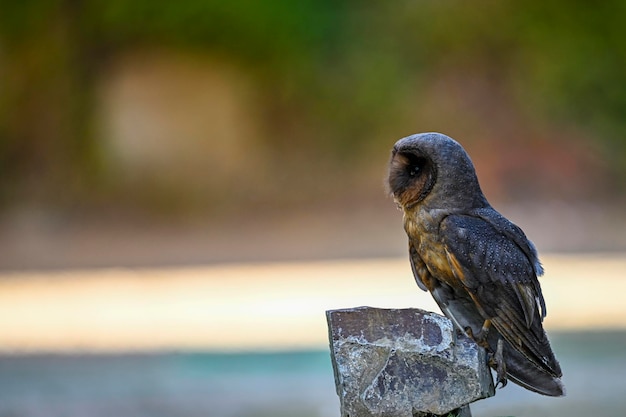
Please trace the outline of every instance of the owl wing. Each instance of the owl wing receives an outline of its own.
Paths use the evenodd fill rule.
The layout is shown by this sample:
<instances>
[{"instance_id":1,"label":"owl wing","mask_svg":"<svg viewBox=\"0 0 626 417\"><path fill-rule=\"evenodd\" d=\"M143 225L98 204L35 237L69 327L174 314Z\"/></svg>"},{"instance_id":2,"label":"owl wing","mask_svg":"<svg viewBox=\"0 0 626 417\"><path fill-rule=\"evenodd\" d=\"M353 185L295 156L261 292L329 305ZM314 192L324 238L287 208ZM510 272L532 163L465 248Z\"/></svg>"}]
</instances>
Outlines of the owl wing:
<instances>
[{"instance_id":1,"label":"owl wing","mask_svg":"<svg viewBox=\"0 0 626 417\"><path fill-rule=\"evenodd\" d=\"M537 277L533 253L528 253L528 248L533 248L520 230L521 236L512 236L511 231L519 230L516 226L503 228L498 224L504 217L497 217L497 221L493 223L484 218L467 215L449 215L442 221L440 230L448 261L454 275L464 286L484 319L489 319L494 327L511 346L529 360L552 375L561 376L560 367L553 354L541 323L545 313L545 305ZM527 243L520 246L519 241Z\"/></svg>"}]
</instances>

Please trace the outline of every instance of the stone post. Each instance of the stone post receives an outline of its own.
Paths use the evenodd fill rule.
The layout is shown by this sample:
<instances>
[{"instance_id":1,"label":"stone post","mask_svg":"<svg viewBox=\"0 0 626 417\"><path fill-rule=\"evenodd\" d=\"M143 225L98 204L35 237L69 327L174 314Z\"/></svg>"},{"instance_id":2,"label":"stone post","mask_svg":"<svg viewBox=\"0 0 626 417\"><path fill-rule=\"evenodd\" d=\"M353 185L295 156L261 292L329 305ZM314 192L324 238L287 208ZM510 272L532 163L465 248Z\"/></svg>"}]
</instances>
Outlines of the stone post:
<instances>
[{"instance_id":1,"label":"stone post","mask_svg":"<svg viewBox=\"0 0 626 417\"><path fill-rule=\"evenodd\" d=\"M443 316L417 309L381 309L366 307L326 311L329 333L331 354L337 392L340 398L341 417L416 417L445 416L472 417L468 403L494 395L494 386L490 370L487 365L486 352L472 340L454 329L452 323Z\"/></svg>"}]
</instances>

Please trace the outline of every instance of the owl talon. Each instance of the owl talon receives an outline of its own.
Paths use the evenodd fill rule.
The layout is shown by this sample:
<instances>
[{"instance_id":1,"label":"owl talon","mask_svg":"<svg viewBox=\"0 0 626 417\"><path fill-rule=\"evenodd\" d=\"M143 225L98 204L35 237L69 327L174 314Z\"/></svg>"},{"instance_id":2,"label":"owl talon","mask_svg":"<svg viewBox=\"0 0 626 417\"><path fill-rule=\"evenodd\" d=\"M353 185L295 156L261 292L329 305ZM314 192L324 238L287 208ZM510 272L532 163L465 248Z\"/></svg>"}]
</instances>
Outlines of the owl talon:
<instances>
[{"instance_id":1,"label":"owl talon","mask_svg":"<svg viewBox=\"0 0 626 417\"><path fill-rule=\"evenodd\" d=\"M485 320L483 325L480 331L475 335L471 327L469 326L465 327L464 330L467 336L474 340L478 345L488 350L489 346L487 340L487 338L491 324L491 320Z\"/></svg>"},{"instance_id":2,"label":"owl talon","mask_svg":"<svg viewBox=\"0 0 626 417\"><path fill-rule=\"evenodd\" d=\"M505 387L508 381L506 377L506 365L504 360L503 351L503 340L499 338L498 342L496 352L492 354L490 354L489 365L495 369L496 373L496 389L499 384L501 388Z\"/></svg>"}]
</instances>

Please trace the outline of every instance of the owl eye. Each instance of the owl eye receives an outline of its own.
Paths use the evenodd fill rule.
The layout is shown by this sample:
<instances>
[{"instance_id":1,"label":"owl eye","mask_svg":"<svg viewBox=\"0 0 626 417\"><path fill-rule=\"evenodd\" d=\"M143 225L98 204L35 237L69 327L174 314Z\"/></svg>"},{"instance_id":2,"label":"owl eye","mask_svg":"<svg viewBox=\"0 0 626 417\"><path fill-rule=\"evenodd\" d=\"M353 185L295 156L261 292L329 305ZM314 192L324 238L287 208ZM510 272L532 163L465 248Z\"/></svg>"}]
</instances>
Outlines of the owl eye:
<instances>
[{"instance_id":1,"label":"owl eye","mask_svg":"<svg viewBox=\"0 0 626 417\"><path fill-rule=\"evenodd\" d=\"M411 177L415 177L420 175L426 164L426 159L421 157L411 156L409 159L407 169L408 175Z\"/></svg>"}]
</instances>

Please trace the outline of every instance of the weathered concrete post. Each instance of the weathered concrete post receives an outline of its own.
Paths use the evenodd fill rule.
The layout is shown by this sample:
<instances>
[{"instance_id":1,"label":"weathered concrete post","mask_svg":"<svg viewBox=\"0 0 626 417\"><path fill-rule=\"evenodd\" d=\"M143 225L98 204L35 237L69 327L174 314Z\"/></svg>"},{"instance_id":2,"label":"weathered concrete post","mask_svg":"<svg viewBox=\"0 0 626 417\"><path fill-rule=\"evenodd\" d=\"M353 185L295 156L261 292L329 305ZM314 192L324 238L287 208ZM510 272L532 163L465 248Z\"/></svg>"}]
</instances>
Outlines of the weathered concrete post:
<instances>
[{"instance_id":1,"label":"weathered concrete post","mask_svg":"<svg viewBox=\"0 0 626 417\"><path fill-rule=\"evenodd\" d=\"M381 309L366 307L326 311L328 324L331 354L337 392L340 398L341 417L418 417L455 415L461 417L472 416L468 404L474 401L494 395L493 379L487 364L485 351L469 338L455 331L451 322L443 316L417 309Z\"/></svg>"}]
</instances>

